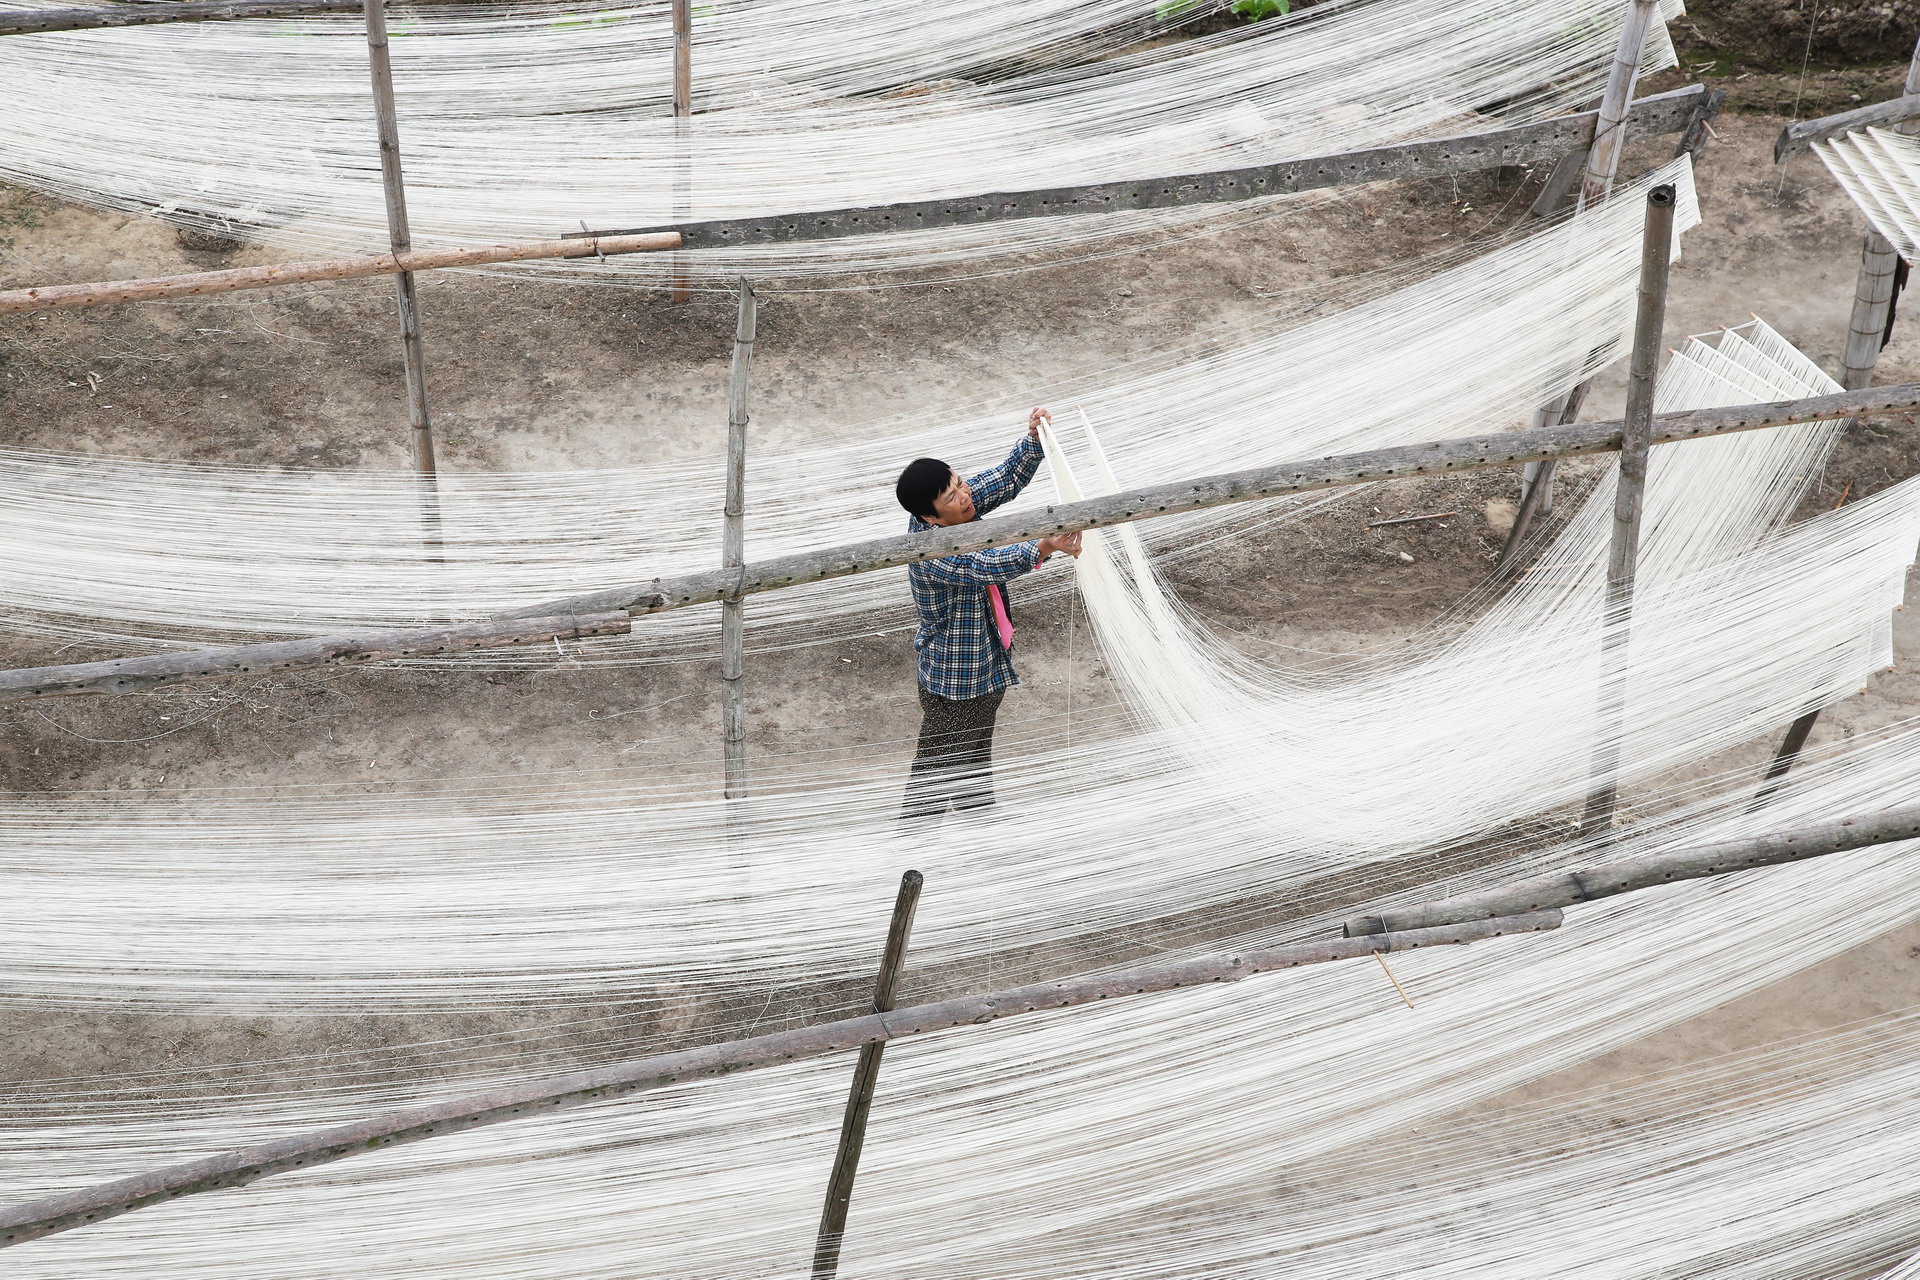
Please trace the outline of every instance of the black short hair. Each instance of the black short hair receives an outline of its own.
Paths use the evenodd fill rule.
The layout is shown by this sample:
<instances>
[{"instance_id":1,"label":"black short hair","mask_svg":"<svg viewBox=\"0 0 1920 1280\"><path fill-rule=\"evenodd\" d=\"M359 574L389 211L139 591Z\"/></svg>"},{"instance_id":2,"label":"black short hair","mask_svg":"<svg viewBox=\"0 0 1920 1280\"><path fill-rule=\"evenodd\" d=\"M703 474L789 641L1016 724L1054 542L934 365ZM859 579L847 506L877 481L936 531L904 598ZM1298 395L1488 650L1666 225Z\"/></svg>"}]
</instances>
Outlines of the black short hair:
<instances>
[{"instance_id":1,"label":"black short hair","mask_svg":"<svg viewBox=\"0 0 1920 1280\"><path fill-rule=\"evenodd\" d=\"M924 519L931 519L937 516L935 501L950 485L954 472L944 461L923 457L914 460L902 471L896 483L896 496L901 506L911 514Z\"/></svg>"}]
</instances>

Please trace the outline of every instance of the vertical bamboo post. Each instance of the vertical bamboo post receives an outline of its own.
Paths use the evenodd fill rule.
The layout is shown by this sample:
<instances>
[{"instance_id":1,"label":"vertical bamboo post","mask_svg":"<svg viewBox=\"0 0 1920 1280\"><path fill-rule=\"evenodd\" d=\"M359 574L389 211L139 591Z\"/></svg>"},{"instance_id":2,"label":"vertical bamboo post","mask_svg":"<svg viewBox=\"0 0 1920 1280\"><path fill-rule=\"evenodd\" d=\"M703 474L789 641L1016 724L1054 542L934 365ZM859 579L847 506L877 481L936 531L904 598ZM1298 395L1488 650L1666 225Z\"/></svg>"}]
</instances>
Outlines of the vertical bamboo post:
<instances>
[{"instance_id":1,"label":"vertical bamboo post","mask_svg":"<svg viewBox=\"0 0 1920 1280\"><path fill-rule=\"evenodd\" d=\"M1496 570L1507 571L1517 562L1518 550L1535 517L1551 513L1555 462L1547 461L1527 464L1525 492L1499 557ZM1577 385L1564 395L1555 397L1536 412L1535 425L1544 426L1562 425L1576 420L1590 385L1586 382Z\"/></svg>"},{"instance_id":2,"label":"vertical bamboo post","mask_svg":"<svg viewBox=\"0 0 1920 1280\"><path fill-rule=\"evenodd\" d=\"M1582 209L1605 198L1612 188L1626 140L1626 121L1645 48L1646 38L1657 9L1657 0L1631 0L1598 111L1594 138L1580 183L1577 208Z\"/></svg>"},{"instance_id":3,"label":"vertical bamboo post","mask_svg":"<svg viewBox=\"0 0 1920 1280\"><path fill-rule=\"evenodd\" d=\"M1845 390L1864 390L1871 386L1881 350L1890 338L1899 256L1892 244L1870 225L1865 236L1842 361L1841 383ZM1782 784L1814 728L1822 709L1813 706L1792 722L1764 776L1751 808L1760 808ZM1920 94L1920 42L1916 43L1903 90L1906 95ZM1910 119L1895 124L1896 131L1910 135L1920 134L1920 120Z\"/></svg>"},{"instance_id":4,"label":"vertical bamboo post","mask_svg":"<svg viewBox=\"0 0 1920 1280\"><path fill-rule=\"evenodd\" d=\"M1894 298L1894 279L1898 264L1897 250L1876 230L1869 228L1865 238L1843 361L1841 384L1850 391L1870 387L1880 351L1888 338L1888 318ZM1903 91L1909 95L1920 93L1920 44L1916 45ZM1909 135L1920 134L1920 119L1899 121L1895 131Z\"/></svg>"},{"instance_id":5,"label":"vertical bamboo post","mask_svg":"<svg viewBox=\"0 0 1920 1280\"><path fill-rule=\"evenodd\" d=\"M1603 615L1600 705L1590 790L1581 827L1583 836L1610 832L1617 802L1627 687L1627 664L1638 548L1651 443L1653 403L1669 278L1675 202L1675 188L1662 184L1648 193L1634 338L1618 472Z\"/></svg>"},{"instance_id":6,"label":"vertical bamboo post","mask_svg":"<svg viewBox=\"0 0 1920 1280\"><path fill-rule=\"evenodd\" d=\"M748 280L739 281L739 302L730 378L730 401L723 534L723 565L730 570L744 566L744 509L749 383L757 326L757 298ZM744 660L744 603L737 595L722 601L721 670L723 685L724 798L730 801L744 798L747 789L743 668Z\"/></svg>"},{"instance_id":7,"label":"vertical bamboo post","mask_svg":"<svg viewBox=\"0 0 1920 1280\"><path fill-rule=\"evenodd\" d=\"M1630 0L1597 113L1596 126L1577 189L1569 191L1580 211L1606 197L1612 187L1626 139L1626 122L1657 0ZM1499 563L1505 569L1536 515L1551 514L1555 463L1548 461L1525 464L1522 475L1524 496ZM1551 427L1570 420L1577 411L1578 399L1571 410L1558 396L1537 408L1531 425L1536 428ZM1555 190L1559 167L1549 181L1549 188L1533 211L1544 217L1556 211L1565 196Z\"/></svg>"},{"instance_id":8,"label":"vertical bamboo post","mask_svg":"<svg viewBox=\"0 0 1920 1280\"><path fill-rule=\"evenodd\" d=\"M819 1230L812 1267L812 1280L835 1280L851 1197L884 1048L884 1041L862 1046L848 1100ZM875 990L873 1009L880 1014L892 1010L923 880L921 873L911 869L903 875L893 911Z\"/></svg>"},{"instance_id":9,"label":"vertical bamboo post","mask_svg":"<svg viewBox=\"0 0 1920 1280\"><path fill-rule=\"evenodd\" d=\"M673 114L676 119L677 158L675 215L678 220L690 216L688 188L690 184L689 123L692 110L692 49L691 0L671 0L674 56L673 65ZM690 300L688 277L679 270L679 259L676 253L671 297L674 303L684 303Z\"/></svg>"},{"instance_id":10,"label":"vertical bamboo post","mask_svg":"<svg viewBox=\"0 0 1920 1280\"><path fill-rule=\"evenodd\" d=\"M396 109L383 0L365 0L364 9L390 245L396 254L410 251L412 246L399 147ZM424 360L414 275L411 271L396 273L398 309L403 337L403 354L415 466L420 475L431 478L436 474L434 448L424 376Z\"/></svg>"}]
</instances>

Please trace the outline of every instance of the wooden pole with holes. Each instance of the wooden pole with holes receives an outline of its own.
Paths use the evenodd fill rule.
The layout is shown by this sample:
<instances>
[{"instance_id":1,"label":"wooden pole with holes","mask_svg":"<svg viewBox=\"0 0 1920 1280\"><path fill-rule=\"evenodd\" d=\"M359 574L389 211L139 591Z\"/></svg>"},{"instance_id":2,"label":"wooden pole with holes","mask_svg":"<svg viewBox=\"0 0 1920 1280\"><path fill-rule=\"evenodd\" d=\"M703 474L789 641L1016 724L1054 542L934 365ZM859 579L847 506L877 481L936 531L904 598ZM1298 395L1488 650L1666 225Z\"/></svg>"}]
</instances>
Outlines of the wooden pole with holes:
<instances>
[{"instance_id":1,"label":"wooden pole with holes","mask_svg":"<svg viewBox=\"0 0 1920 1280\"><path fill-rule=\"evenodd\" d=\"M1618 468L1603 617L1600 705L1593 759L1592 783L1581 825L1582 835L1593 836L1610 832L1617 804L1626 710L1629 647L1638 549L1651 444L1654 395L1669 280L1676 194L1674 187L1662 184L1648 193L1629 387Z\"/></svg>"},{"instance_id":2,"label":"wooden pole with holes","mask_svg":"<svg viewBox=\"0 0 1920 1280\"><path fill-rule=\"evenodd\" d=\"M831 1172L812 1265L812 1280L835 1280L852 1194L885 1045L877 1040L861 1047L845 1112L835 1161ZM923 883L922 873L910 869L902 877L882 958L872 1006L876 1014L893 1010L912 926Z\"/></svg>"},{"instance_id":3,"label":"wooden pole with holes","mask_svg":"<svg viewBox=\"0 0 1920 1280\"><path fill-rule=\"evenodd\" d=\"M744 508L749 384L757 326L757 298L748 280L739 281L738 311L730 379L730 403L723 533L723 567L738 571L744 564ZM722 600L721 663L723 706L724 796L729 801L743 799L747 790L744 687L744 601L736 593Z\"/></svg>"},{"instance_id":4,"label":"wooden pole with holes","mask_svg":"<svg viewBox=\"0 0 1920 1280\"><path fill-rule=\"evenodd\" d=\"M440 546L440 525L436 481L437 469L425 379L423 347L414 273L404 270L396 273L397 305L403 340L403 360L414 464L422 482L422 507L428 548ZM411 251L411 238L399 149L397 116L383 0L365 0L364 9L383 184L391 250L397 256Z\"/></svg>"},{"instance_id":5,"label":"wooden pole with holes","mask_svg":"<svg viewBox=\"0 0 1920 1280\"><path fill-rule=\"evenodd\" d=\"M692 49L691 0L671 0L674 57L673 64L673 112L676 122L676 218L683 220L691 216L689 188L691 184L690 119L692 112ZM671 296L674 303L684 303L690 300L689 278L676 263Z\"/></svg>"}]
</instances>

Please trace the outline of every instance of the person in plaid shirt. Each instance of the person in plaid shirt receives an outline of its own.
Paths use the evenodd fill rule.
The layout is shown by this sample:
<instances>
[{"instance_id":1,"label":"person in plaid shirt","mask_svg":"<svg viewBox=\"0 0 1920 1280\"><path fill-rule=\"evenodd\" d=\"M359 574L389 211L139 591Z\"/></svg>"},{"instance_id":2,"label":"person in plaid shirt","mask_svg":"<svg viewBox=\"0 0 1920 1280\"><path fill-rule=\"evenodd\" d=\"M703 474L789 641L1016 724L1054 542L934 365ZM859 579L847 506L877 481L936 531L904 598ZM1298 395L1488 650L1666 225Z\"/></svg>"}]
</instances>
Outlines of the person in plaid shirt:
<instances>
[{"instance_id":1,"label":"person in plaid shirt","mask_svg":"<svg viewBox=\"0 0 1920 1280\"><path fill-rule=\"evenodd\" d=\"M992 806L991 747L997 712L1007 687L1020 682L1012 664L1013 625L1006 589L1011 580L1039 568L1053 554L1079 555L1082 535L1072 532L1029 542L913 563L908 572L919 624L914 639L922 720L917 750L907 785L902 820L938 819L950 805L962 812ZM1027 432L1002 464L964 480L941 460L915 459L900 475L895 491L914 532L970 522L1015 498L1033 478L1043 457L1038 426L1051 415L1037 407L1030 415Z\"/></svg>"}]
</instances>

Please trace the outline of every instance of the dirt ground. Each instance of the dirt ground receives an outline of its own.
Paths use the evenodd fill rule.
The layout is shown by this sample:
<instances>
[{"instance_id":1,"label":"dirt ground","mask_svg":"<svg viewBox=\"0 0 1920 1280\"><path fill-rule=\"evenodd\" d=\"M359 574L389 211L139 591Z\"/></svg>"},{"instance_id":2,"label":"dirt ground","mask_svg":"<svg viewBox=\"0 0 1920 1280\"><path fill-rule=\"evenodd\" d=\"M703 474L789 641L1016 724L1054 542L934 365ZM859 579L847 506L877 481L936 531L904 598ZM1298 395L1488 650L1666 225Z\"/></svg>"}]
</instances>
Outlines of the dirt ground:
<instances>
[{"instance_id":1,"label":"dirt ground","mask_svg":"<svg viewBox=\"0 0 1920 1280\"><path fill-rule=\"evenodd\" d=\"M754 438L767 446L861 429L876 418L967 403L1003 406L1011 438L1026 408L1073 379L1258 316L1293 292L1418 256L1520 220L1538 185L1488 176L1366 189L1333 208L1157 253L911 289L763 293L754 383ZM365 670L291 676L128 699L0 707L0 754L7 789L22 793L322 784L373 793L444 778L675 758L709 767L718 755L716 670L692 663L661 667L484 673ZM405 465L406 422L389 284L367 282L0 320L0 446L299 467L390 468ZM420 279L442 467L463 470L620 466L722 454L732 301L716 294L678 307L648 292L438 274ZM1712 62L1734 97L1699 170L1705 225L1689 235L1673 281L1668 340L1759 315L1836 372L1860 244L1861 221L1813 157L1770 163L1790 80L1807 116L1896 93L1905 64L1836 65L1857 47L1884 56L1868 25L1824 33L1803 83L1772 43ZM1517 484L1510 474L1391 484L1176 568L1174 586L1204 617L1272 646L1336 651L1384 644L1439 617L1487 576ZM111 1079L125 1071L231 1064L541 1026L557 1017L230 1019L0 1008L0 1080ZM1909 1004L1920 961L1920 926L1868 941L1845 956L1526 1091L1581 1087ZM904 757L915 716L904 635L757 657L749 670L751 744L763 754L819 743L888 743ZM268 260L260 249L191 248L162 224L0 188L0 287L160 274ZM1029 611L1023 684L1008 717L1048 715L1102 687L1084 637L1070 650L1064 609ZM1892 418L1852 431L1808 505L1861 497L1920 470L1913 421ZM1822 720L1816 743L1920 711L1916 622L1896 620L1897 667ZM559 1035L538 1062L554 1067L650 1036L649 1014L611 1010L604 1021ZM1882 357L1880 381L1920 380L1920 325L1904 325ZM1450 521L1368 531L1373 507L1386 514L1460 510ZM11 666L51 661L53 645L0 637L0 660ZM1702 17L1683 54L1733 41L1740 24ZM1618 373L1598 387L1587 416L1617 413L1624 390ZM820 1003L798 999L761 1023L768 1030L815 1016ZM1763 764L1773 744L1759 740L1711 765ZM1671 143L1637 147L1640 165L1664 158ZM1914 30L1912 5L1897 5L1899 33Z\"/></svg>"}]
</instances>

